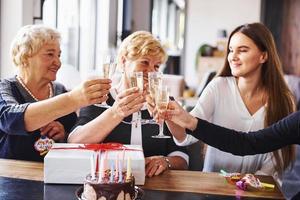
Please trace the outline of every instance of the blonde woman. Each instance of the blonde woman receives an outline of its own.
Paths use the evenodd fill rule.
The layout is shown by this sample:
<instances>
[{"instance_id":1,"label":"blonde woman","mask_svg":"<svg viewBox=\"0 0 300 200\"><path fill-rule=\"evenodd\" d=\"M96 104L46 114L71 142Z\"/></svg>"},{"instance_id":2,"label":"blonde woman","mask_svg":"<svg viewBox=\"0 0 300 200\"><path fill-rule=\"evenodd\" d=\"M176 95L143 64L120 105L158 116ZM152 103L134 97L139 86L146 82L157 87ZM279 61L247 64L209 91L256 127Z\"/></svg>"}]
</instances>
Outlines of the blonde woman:
<instances>
[{"instance_id":1,"label":"blonde woman","mask_svg":"<svg viewBox=\"0 0 300 200\"><path fill-rule=\"evenodd\" d=\"M128 75L132 72L143 72L144 76L145 89L147 84L147 76L148 72L158 71L161 64L166 61L167 56L159 41L150 33L143 31L138 31L127 37L121 44L118 55L118 67L122 72L122 76L120 82L111 92L107 102L111 107L107 109L94 106L87 107L80 110L80 115L76 127L69 137L68 141L78 143L120 142L126 144L139 144L143 146L144 154L146 158L146 175L150 177L154 175L158 175L168 169L187 169L188 157L184 148L176 146L172 139L155 139L150 137L158 132L158 124L141 124L140 116L144 119L151 119L151 117L146 109L141 107L145 101L144 94L139 93L138 88L130 88ZM141 116L137 113L141 108Z\"/></svg>"},{"instance_id":2,"label":"blonde woman","mask_svg":"<svg viewBox=\"0 0 300 200\"><path fill-rule=\"evenodd\" d=\"M60 47L60 35L56 30L40 25L29 25L21 28L12 43L11 48L12 59L18 70L18 74L12 78L1 80L0 85L0 157L3 158L27 160L39 161L43 161L44 154L41 143L53 140L57 142L64 141L71 128L76 121L77 117L74 112L81 107L100 102L105 101L110 87L110 80L92 80L86 82L69 92L67 92L64 86L55 81L57 72L61 66L60 56L61 52ZM43 137L51 139L42 141Z\"/></svg>"}]
</instances>

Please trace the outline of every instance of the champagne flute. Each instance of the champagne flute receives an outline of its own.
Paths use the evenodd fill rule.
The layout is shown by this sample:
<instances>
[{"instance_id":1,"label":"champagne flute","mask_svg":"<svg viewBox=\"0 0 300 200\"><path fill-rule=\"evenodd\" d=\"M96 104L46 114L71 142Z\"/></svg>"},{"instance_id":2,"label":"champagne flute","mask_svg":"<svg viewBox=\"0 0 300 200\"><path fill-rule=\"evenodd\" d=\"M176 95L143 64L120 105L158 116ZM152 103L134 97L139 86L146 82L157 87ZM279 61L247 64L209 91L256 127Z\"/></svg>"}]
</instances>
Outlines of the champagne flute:
<instances>
[{"instance_id":1,"label":"champagne flute","mask_svg":"<svg viewBox=\"0 0 300 200\"><path fill-rule=\"evenodd\" d=\"M169 99L169 90L167 86L160 85L157 89L156 87L155 98L156 109L159 111L166 111L168 107ZM164 135L163 131L164 127L164 119L161 124L160 122L159 125L159 134L157 135L151 136L154 138L170 138L170 136Z\"/></svg>"},{"instance_id":2,"label":"champagne flute","mask_svg":"<svg viewBox=\"0 0 300 200\"><path fill-rule=\"evenodd\" d=\"M141 92L142 94L143 90L143 72L131 72L129 75L130 87L137 87L139 88L139 92Z\"/></svg>"},{"instance_id":3,"label":"champagne flute","mask_svg":"<svg viewBox=\"0 0 300 200\"><path fill-rule=\"evenodd\" d=\"M109 53L107 54L102 55L102 59L100 69L100 77L106 79L112 79L114 73L116 69L116 65L117 67L115 56ZM99 104L93 104L98 107L102 107L106 108L109 107L105 101Z\"/></svg>"},{"instance_id":4,"label":"champagne flute","mask_svg":"<svg viewBox=\"0 0 300 200\"><path fill-rule=\"evenodd\" d=\"M155 102L156 93L158 90L158 89L162 84L162 73L160 72L149 72L148 75L148 79L149 89L150 95Z\"/></svg>"},{"instance_id":5,"label":"champagne flute","mask_svg":"<svg viewBox=\"0 0 300 200\"><path fill-rule=\"evenodd\" d=\"M162 80L163 74L160 72L150 72L149 71L148 76L149 92L156 106L157 93L162 86ZM155 124L157 124L154 119L150 120L149 119L148 123ZM163 136L160 138L170 138L167 136L163 137ZM160 126L160 131L163 127L164 126Z\"/></svg>"},{"instance_id":6,"label":"champagne flute","mask_svg":"<svg viewBox=\"0 0 300 200\"><path fill-rule=\"evenodd\" d=\"M154 102L155 104L156 97L156 93L158 90L158 89L162 84L162 75L164 75L160 72L149 72L148 75L148 83L149 91L150 95ZM149 120L145 120L148 121L144 123L154 124L157 124L155 120L153 119Z\"/></svg>"},{"instance_id":7,"label":"champagne flute","mask_svg":"<svg viewBox=\"0 0 300 200\"><path fill-rule=\"evenodd\" d=\"M143 72L132 71L134 72L130 72L128 75L129 86L132 88L133 87L137 87L139 88L139 92L142 93L143 91ZM140 120L142 119L138 118L137 120L133 120L130 122L123 121L123 123L125 123L130 124L135 123L136 127L139 119ZM141 111L138 111L138 115L141 116Z\"/></svg>"}]
</instances>

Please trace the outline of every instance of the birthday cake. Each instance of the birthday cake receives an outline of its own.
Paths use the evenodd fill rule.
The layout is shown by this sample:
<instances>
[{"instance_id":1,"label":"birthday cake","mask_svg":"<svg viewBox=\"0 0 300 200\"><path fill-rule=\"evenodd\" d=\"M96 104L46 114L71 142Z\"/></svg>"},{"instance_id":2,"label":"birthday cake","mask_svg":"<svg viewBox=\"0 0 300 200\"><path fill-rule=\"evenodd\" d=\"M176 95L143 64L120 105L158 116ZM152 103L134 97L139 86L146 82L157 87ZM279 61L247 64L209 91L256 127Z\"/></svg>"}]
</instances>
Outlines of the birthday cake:
<instances>
[{"instance_id":1,"label":"birthday cake","mask_svg":"<svg viewBox=\"0 0 300 200\"><path fill-rule=\"evenodd\" d=\"M99 176L96 174L95 178L90 175L87 176L85 181L84 182L84 187L83 191L82 196L81 195L82 200L131 200L135 199L136 192L135 191L135 181L133 175L127 176L126 172L123 172L121 177L114 176L114 172L113 171L113 175L110 170L106 170L104 177L99 180Z\"/></svg>"}]
</instances>

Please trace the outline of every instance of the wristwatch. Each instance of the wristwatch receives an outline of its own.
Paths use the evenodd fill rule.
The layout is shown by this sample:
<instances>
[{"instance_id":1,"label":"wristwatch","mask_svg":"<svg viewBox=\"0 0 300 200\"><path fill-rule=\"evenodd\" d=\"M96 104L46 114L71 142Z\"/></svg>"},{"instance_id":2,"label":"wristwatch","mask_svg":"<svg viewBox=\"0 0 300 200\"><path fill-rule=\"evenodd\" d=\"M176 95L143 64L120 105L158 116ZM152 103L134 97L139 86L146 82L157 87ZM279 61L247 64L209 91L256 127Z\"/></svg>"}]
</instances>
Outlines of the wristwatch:
<instances>
[{"instance_id":1,"label":"wristwatch","mask_svg":"<svg viewBox=\"0 0 300 200\"><path fill-rule=\"evenodd\" d=\"M172 166L171 165L170 160L166 157L164 157L165 162L166 161L168 169L171 169Z\"/></svg>"}]
</instances>

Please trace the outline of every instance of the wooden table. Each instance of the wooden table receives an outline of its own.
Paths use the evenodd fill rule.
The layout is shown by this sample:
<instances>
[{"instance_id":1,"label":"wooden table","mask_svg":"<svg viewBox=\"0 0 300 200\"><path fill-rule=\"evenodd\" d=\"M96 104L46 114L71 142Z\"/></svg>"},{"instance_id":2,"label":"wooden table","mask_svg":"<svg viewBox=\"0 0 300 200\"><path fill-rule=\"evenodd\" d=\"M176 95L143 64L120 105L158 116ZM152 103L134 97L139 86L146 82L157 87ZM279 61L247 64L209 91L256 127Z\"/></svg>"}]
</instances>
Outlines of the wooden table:
<instances>
[{"instance_id":1,"label":"wooden table","mask_svg":"<svg viewBox=\"0 0 300 200\"><path fill-rule=\"evenodd\" d=\"M147 178L145 184L142 188L145 190L166 191L173 192L179 192L203 194L209 194L225 196L237 197L244 197L256 199L264 198L267 199L284 199L283 195L279 189L276 185L274 191L243 191L238 189L233 185L227 183L224 178L217 173L206 173L197 171L192 171L170 170L159 176ZM0 159L0 176L19 179L23 179L39 181L43 181L43 163L32 162L3 159ZM273 178L269 176L260 176L261 181L268 183L275 184Z\"/></svg>"}]
</instances>

